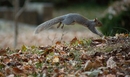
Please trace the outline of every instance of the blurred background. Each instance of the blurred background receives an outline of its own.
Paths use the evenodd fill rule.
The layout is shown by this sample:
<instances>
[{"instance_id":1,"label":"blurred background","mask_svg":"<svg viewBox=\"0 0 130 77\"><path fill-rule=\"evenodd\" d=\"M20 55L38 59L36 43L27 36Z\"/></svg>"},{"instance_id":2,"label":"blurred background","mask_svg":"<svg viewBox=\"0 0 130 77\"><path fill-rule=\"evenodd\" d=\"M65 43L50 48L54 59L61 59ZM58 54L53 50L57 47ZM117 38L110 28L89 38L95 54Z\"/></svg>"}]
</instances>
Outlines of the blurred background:
<instances>
[{"instance_id":1,"label":"blurred background","mask_svg":"<svg viewBox=\"0 0 130 77\"><path fill-rule=\"evenodd\" d=\"M39 46L44 45L42 46L50 45L54 44L56 41L69 42L72 38L76 37L80 39L91 38L101 38L91 32L86 28L77 24L73 25L67 26L66 25L64 29L57 29L56 26L47 30L44 31L36 35L34 33L35 28L40 24L46 21L55 17L69 13L78 13L84 16L89 19L91 19L98 18L103 24L104 25L100 28L96 28L106 36L112 36L116 34L117 33L124 33L129 34L130 30L130 0L0 0L0 48L8 48L6 47L14 48L18 48L24 45L30 46L34 45Z\"/></svg>"}]
</instances>

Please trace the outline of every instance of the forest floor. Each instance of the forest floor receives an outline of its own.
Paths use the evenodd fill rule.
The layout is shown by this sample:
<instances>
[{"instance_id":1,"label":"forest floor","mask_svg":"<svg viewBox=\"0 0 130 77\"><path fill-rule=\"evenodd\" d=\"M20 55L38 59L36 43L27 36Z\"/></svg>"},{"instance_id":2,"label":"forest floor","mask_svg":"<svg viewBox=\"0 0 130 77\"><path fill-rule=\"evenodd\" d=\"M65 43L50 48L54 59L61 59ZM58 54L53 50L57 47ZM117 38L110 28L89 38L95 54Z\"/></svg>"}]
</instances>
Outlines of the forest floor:
<instances>
[{"instance_id":1,"label":"forest floor","mask_svg":"<svg viewBox=\"0 0 130 77\"><path fill-rule=\"evenodd\" d=\"M17 49L12 49L10 45L8 43L8 39L10 42L10 38L13 36L8 34L2 38L4 40L0 42L6 42L5 46L10 46L10 47L7 48L1 47L0 52L0 77L129 77L130 75L130 35L128 34L115 34L117 35L112 37L96 38L85 38L79 39L79 37L83 37L82 33L77 33L79 32L75 33L80 35L76 36L73 36L74 32L70 34L68 34L69 36L61 38L61 34L59 40L54 40L58 38L53 34L53 39L49 39L52 37L45 37L41 38L40 35L35 37L27 33L26 33L22 35L21 36L20 41L19 41L22 46L18 45L21 47ZM55 43L48 45L50 40ZM63 41L63 39L66 40L71 40L67 42ZM28 45L34 43L35 40L35 45ZM48 33L54 33L54 32L49 31ZM57 36L60 33L58 32ZM25 34L26 34L26 38L25 39ZM21 44L25 43L24 45Z\"/></svg>"},{"instance_id":2,"label":"forest floor","mask_svg":"<svg viewBox=\"0 0 130 77\"><path fill-rule=\"evenodd\" d=\"M53 77L129 77L130 75L130 35L128 34L117 34L114 36L110 36L104 37L102 38L96 35L85 29L81 30L71 28L70 30L66 27L64 30L60 29L60 30L55 28L47 30L44 31L39 34L35 35L34 33L35 27L33 26L25 26L27 25L22 26L20 26L24 24L19 24L19 31L18 44L16 49L13 48L13 43L14 39L13 30L14 32L11 22L6 23L3 24L7 26L2 26L3 21L1 22L0 23L1 24L0 37L0 77Z\"/></svg>"}]
</instances>

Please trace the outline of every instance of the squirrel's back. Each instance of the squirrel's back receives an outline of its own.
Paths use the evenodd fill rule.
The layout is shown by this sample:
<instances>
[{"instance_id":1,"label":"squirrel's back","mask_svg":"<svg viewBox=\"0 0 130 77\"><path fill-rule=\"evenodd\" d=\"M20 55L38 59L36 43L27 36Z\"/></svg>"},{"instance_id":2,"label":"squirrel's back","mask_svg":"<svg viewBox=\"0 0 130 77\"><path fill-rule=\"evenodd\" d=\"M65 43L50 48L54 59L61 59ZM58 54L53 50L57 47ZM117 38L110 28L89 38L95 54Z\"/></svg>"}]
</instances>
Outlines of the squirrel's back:
<instances>
[{"instance_id":1,"label":"squirrel's back","mask_svg":"<svg viewBox=\"0 0 130 77\"><path fill-rule=\"evenodd\" d=\"M85 22L89 20L88 19L77 13L70 13L65 15L66 17L65 16L66 21L69 20L70 22L70 20L79 24L85 25L83 24L87 23Z\"/></svg>"}]
</instances>

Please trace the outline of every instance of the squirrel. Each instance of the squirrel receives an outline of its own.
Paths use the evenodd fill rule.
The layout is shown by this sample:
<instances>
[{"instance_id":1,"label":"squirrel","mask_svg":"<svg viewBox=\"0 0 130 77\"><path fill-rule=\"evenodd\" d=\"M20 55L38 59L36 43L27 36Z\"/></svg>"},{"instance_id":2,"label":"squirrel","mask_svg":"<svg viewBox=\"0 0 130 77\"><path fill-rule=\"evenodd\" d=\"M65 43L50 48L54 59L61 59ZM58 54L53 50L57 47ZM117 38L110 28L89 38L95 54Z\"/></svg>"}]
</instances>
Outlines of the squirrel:
<instances>
[{"instance_id":1,"label":"squirrel","mask_svg":"<svg viewBox=\"0 0 130 77\"><path fill-rule=\"evenodd\" d=\"M53 25L58 24L57 28L59 28L61 26L62 29L64 26L65 25L70 25L76 23L77 23L86 27L91 31L96 34L100 36L101 37L104 35L100 33L96 30L95 26L96 27L98 27L102 26L102 24L96 17L94 20L90 20L81 15L77 13L68 13L70 14L61 15L63 16L56 17L45 22L41 24L36 28L35 32L36 34L42 31L43 30L53 26ZM62 27L61 25L62 23Z\"/></svg>"}]
</instances>

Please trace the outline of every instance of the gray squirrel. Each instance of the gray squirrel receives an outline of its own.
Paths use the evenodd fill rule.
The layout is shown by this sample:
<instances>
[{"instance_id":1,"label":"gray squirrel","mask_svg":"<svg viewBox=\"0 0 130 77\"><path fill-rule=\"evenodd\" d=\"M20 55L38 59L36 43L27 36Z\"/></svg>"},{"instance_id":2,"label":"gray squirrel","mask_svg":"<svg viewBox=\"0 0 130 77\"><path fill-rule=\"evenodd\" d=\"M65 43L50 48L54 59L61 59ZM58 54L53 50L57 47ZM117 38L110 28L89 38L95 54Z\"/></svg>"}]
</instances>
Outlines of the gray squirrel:
<instances>
[{"instance_id":1,"label":"gray squirrel","mask_svg":"<svg viewBox=\"0 0 130 77\"><path fill-rule=\"evenodd\" d=\"M102 26L102 24L96 17L94 20L90 20L77 13L68 13L70 14L61 15L63 16L56 17L45 22L41 24L36 28L35 32L36 34L42 31L43 30L44 30L51 27L56 24L58 24L57 28L59 28L61 26L61 28L63 28L65 24L66 25L70 25L74 23L77 23L86 27L94 33L102 37L104 35L100 33L96 30L95 26L96 27L98 27ZM62 26L61 25L62 24Z\"/></svg>"}]
</instances>

